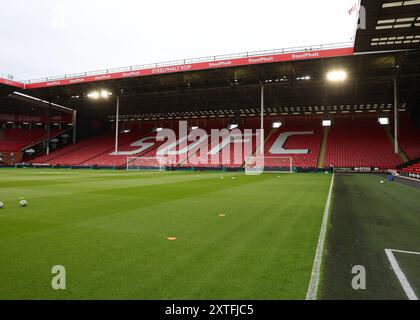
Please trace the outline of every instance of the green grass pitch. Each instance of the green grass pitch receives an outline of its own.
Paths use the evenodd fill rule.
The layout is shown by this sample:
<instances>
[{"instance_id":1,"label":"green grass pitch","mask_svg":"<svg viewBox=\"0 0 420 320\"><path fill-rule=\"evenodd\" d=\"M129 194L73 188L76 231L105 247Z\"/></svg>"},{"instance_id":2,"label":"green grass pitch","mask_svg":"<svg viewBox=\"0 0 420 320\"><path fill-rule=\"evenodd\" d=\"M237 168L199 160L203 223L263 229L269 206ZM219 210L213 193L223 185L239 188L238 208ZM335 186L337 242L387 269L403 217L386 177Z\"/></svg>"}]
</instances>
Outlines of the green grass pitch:
<instances>
[{"instance_id":1,"label":"green grass pitch","mask_svg":"<svg viewBox=\"0 0 420 320\"><path fill-rule=\"evenodd\" d=\"M26 170L4 169L0 171L0 200L6 204L0 213L0 299L305 299L331 177L324 174L284 175L269 174L258 176L246 176L242 174L210 173L151 173L30 169ZM54 265L62 265L66 268L67 289L59 291L51 289L51 270ZM20 196L29 201L28 208L18 208ZM167 237L177 237L177 241L168 241Z\"/></svg>"}]
</instances>

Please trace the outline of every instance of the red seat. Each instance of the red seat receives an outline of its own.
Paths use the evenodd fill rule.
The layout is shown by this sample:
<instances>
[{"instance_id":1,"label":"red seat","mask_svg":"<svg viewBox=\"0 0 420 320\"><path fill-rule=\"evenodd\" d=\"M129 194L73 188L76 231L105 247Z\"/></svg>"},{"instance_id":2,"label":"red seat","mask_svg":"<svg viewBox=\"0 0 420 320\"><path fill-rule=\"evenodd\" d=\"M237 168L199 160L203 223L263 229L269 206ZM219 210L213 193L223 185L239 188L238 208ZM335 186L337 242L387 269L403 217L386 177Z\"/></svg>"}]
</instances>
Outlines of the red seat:
<instances>
[{"instance_id":1,"label":"red seat","mask_svg":"<svg viewBox=\"0 0 420 320\"><path fill-rule=\"evenodd\" d=\"M369 119L341 119L336 121L331 128L329 133L324 165L326 166L343 167L377 167L385 169L394 168L402 162L399 156L393 152L393 146L384 128L378 123L376 118Z\"/></svg>"},{"instance_id":2,"label":"red seat","mask_svg":"<svg viewBox=\"0 0 420 320\"><path fill-rule=\"evenodd\" d=\"M8 128L3 131L3 138L0 142L0 152L17 152L24 149L24 148L36 143L43 139L46 135L46 131L42 129L23 129L19 128L13 129Z\"/></svg>"}]
</instances>

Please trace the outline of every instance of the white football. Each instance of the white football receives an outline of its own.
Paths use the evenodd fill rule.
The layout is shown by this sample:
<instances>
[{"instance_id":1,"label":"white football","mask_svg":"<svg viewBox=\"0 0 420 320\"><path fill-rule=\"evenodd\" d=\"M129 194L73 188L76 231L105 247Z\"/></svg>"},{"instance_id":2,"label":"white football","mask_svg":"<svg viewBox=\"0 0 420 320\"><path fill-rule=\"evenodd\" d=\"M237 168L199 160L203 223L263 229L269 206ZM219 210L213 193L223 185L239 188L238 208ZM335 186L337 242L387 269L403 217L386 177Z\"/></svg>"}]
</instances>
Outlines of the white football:
<instances>
[{"instance_id":1,"label":"white football","mask_svg":"<svg viewBox=\"0 0 420 320\"><path fill-rule=\"evenodd\" d=\"M4 208L4 203L2 202L0 202L0 209Z\"/></svg>"},{"instance_id":2,"label":"white football","mask_svg":"<svg viewBox=\"0 0 420 320\"><path fill-rule=\"evenodd\" d=\"M29 203L25 200L21 200L19 203L19 206L22 207L26 207L28 204Z\"/></svg>"}]
</instances>

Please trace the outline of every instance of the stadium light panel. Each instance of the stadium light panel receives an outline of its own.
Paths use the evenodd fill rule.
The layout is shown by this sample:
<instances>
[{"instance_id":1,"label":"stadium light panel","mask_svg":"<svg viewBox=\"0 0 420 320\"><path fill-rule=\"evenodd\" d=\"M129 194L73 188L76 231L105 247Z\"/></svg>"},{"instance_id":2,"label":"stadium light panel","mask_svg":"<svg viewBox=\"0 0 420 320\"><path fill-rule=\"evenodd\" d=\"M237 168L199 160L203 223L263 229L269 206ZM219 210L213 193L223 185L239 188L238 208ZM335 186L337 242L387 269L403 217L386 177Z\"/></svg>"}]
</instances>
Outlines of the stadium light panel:
<instances>
[{"instance_id":1,"label":"stadium light panel","mask_svg":"<svg viewBox=\"0 0 420 320\"><path fill-rule=\"evenodd\" d=\"M333 70L327 73L327 80L331 82L342 82L346 80L347 78L347 73L343 70Z\"/></svg>"},{"instance_id":2,"label":"stadium light panel","mask_svg":"<svg viewBox=\"0 0 420 320\"><path fill-rule=\"evenodd\" d=\"M87 94L87 97L91 99L97 100L101 98L104 99L108 99L108 97L112 96L112 92L110 92L106 90L102 90L98 91L93 91Z\"/></svg>"},{"instance_id":3,"label":"stadium light panel","mask_svg":"<svg viewBox=\"0 0 420 320\"><path fill-rule=\"evenodd\" d=\"M101 97L106 99L106 97L107 99L109 95L107 91L103 90L101 92Z\"/></svg>"},{"instance_id":4,"label":"stadium light panel","mask_svg":"<svg viewBox=\"0 0 420 320\"><path fill-rule=\"evenodd\" d=\"M272 127L272 128L276 129L281 127L282 125L282 123L277 121L278 122L273 122Z\"/></svg>"},{"instance_id":5,"label":"stadium light panel","mask_svg":"<svg viewBox=\"0 0 420 320\"><path fill-rule=\"evenodd\" d=\"M389 118L387 117L380 117L378 120L378 122L382 125L389 125Z\"/></svg>"},{"instance_id":6,"label":"stadium light panel","mask_svg":"<svg viewBox=\"0 0 420 320\"><path fill-rule=\"evenodd\" d=\"M87 96L88 98L97 100L98 99L100 98L100 93L98 91L94 91L87 94Z\"/></svg>"},{"instance_id":7,"label":"stadium light panel","mask_svg":"<svg viewBox=\"0 0 420 320\"><path fill-rule=\"evenodd\" d=\"M322 123L323 127L331 127L332 123L331 120L323 120Z\"/></svg>"}]
</instances>

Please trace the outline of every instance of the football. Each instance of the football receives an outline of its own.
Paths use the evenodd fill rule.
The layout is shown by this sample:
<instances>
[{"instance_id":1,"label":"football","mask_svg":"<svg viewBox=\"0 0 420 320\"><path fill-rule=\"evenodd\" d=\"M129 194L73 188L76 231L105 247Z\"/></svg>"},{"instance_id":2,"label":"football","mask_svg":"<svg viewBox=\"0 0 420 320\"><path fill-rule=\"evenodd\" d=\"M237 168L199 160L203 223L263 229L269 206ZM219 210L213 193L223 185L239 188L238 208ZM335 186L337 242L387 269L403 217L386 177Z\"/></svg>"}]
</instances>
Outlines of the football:
<instances>
[{"instance_id":1,"label":"football","mask_svg":"<svg viewBox=\"0 0 420 320\"><path fill-rule=\"evenodd\" d=\"M4 207L4 203L2 202L0 202L0 209L3 209Z\"/></svg>"},{"instance_id":2,"label":"football","mask_svg":"<svg viewBox=\"0 0 420 320\"><path fill-rule=\"evenodd\" d=\"M19 202L19 206L22 207L27 207L28 203L26 200L22 200Z\"/></svg>"}]
</instances>

